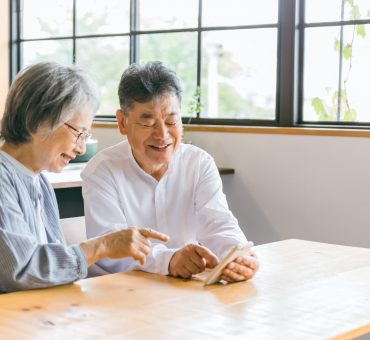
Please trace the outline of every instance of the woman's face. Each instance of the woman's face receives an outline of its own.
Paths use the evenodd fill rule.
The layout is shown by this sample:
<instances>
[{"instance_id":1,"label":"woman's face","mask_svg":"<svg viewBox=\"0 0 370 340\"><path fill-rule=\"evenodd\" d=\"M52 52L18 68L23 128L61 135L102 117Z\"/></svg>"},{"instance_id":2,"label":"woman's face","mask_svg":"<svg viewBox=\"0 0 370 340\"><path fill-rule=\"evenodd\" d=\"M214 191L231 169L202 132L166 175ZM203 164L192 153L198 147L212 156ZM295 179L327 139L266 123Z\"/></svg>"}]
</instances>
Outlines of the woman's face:
<instances>
[{"instance_id":1,"label":"woman's face","mask_svg":"<svg viewBox=\"0 0 370 340\"><path fill-rule=\"evenodd\" d=\"M84 106L74 113L71 119L70 119L56 129L45 138L45 135L40 131L33 135L33 146L37 148L37 154L36 165L38 163L39 171L46 170L52 172L60 172L73 159L78 155L83 154L86 148L84 137L84 135L89 133L91 128L93 115L92 115L90 106ZM82 132L83 134L78 139L77 144L76 142L78 135Z\"/></svg>"}]
</instances>

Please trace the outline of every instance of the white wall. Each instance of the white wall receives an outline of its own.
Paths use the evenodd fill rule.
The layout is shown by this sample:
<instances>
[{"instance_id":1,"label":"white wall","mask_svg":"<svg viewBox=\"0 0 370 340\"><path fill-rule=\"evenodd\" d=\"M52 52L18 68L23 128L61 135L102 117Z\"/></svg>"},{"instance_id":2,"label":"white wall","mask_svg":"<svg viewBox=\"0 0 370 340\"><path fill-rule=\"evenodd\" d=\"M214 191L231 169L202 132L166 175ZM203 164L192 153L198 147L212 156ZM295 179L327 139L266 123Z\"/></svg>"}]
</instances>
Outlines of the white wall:
<instances>
[{"instance_id":1,"label":"white wall","mask_svg":"<svg viewBox=\"0 0 370 340\"><path fill-rule=\"evenodd\" d=\"M370 247L370 138L341 137L249 134L239 133L187 132L187 136L194 144L203 148L212 154L218 166L235 167L236 174L222 176L226 195L231 209L237 217L247 236L257 244L290 238L296 238L357 246ZM100 149L121 140L121 136L113 129L95 129L93 135L99 139Z\"/></svg>"}]
</instances>

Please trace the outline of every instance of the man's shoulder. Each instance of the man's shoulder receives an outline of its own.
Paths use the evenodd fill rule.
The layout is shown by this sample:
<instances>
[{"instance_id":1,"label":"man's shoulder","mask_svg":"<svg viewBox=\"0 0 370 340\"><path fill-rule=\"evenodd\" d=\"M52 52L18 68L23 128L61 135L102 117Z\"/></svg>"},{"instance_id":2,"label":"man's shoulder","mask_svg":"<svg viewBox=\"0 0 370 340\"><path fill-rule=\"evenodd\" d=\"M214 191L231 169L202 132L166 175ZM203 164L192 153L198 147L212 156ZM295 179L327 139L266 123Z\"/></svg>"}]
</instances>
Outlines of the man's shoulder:
<instances>
[{"instance_id":1,"label":"man's shoulder","mask_svg":"<svg viewBox=\"0 0 370 340\"><path fill-rule=\"evenodd\" d=\"M122 167L122 164L129 158L130 152L129 145L127 141L125 140L114 145L106 148L98 152L94 157L90 159L85 168L80 175L83 176L93 173L98 170L109 169L113 169L116 167Z\"/></svg>"},{"instance_id":2,"label":"man's shoulder","mask_svg":"<svg viewBox=\"0 0 370 340\"><path fill-rule=\"evenodd\" d=\"M208 152L201 148L192 144L181 144L180 151L182 161L183 160L192 162L195 160L203 161L204 160L213 160L213 158Z\"/></svg>"}]
</instances>

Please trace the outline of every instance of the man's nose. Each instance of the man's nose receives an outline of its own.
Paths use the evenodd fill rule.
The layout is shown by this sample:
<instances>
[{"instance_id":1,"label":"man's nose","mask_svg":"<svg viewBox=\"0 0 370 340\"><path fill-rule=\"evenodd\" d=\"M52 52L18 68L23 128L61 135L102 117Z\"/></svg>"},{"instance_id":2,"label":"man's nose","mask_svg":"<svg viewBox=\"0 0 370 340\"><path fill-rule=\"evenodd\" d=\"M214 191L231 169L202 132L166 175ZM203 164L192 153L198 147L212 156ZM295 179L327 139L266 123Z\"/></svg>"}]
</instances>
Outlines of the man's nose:
<instances>
[{"instance_id":1,"label":"man's nose","mask_svg":"<svg viewBox=\"0 0 370 340\"><path fill-rule=\"evenodd\" d=\"M168 136L168 128L165 122L158 122L155 127L155 136L159 138L164 138Z\"/></svg>"}]
</instances>

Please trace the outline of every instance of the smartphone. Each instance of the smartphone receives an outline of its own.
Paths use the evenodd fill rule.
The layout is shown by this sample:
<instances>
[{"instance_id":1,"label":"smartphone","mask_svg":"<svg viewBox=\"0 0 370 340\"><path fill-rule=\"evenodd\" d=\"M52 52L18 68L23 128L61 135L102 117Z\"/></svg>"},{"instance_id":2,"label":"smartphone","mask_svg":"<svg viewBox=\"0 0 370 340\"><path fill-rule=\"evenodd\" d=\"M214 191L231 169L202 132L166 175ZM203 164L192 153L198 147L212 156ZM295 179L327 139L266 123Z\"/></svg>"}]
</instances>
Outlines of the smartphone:
<instances>
[{"instance_id":1,"label":"smartphone","mask_svg":"<svg viewBox=\"0 0 370 340\"><path fill-rule=\"evenodd\" d=\"M215 268L213 268L204 281L204 285L207 285L215 283L219 281L223 269L231 262L238 257L244 257L250 254L250 250L253 245L253 242L249 242L245 245L241 246L233 246L229 251L223 258Z\"/></svg>"}]
</instances>

